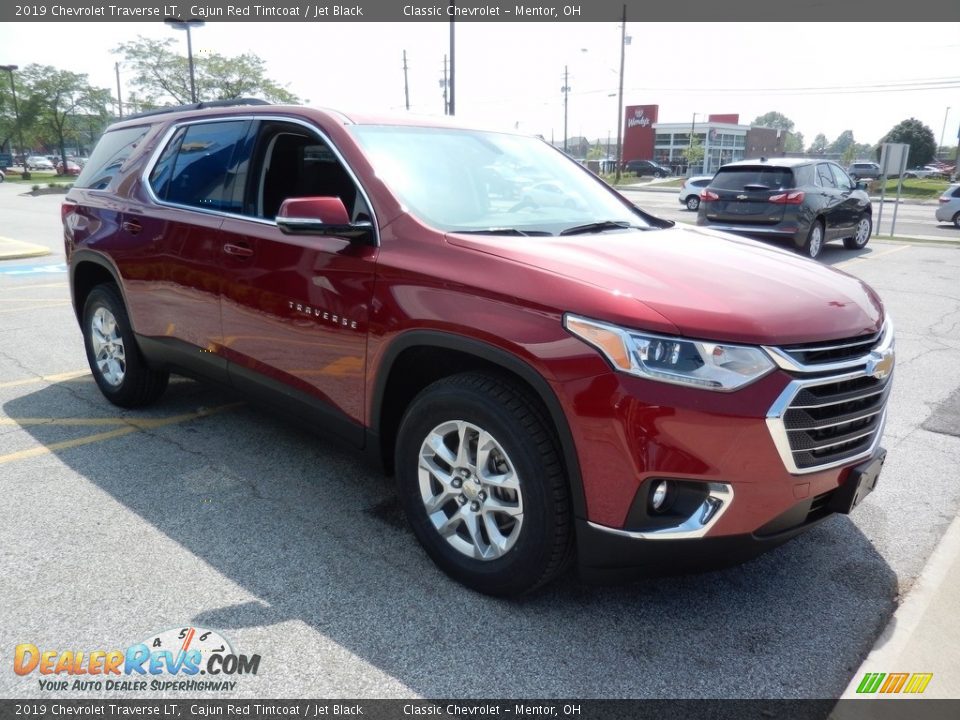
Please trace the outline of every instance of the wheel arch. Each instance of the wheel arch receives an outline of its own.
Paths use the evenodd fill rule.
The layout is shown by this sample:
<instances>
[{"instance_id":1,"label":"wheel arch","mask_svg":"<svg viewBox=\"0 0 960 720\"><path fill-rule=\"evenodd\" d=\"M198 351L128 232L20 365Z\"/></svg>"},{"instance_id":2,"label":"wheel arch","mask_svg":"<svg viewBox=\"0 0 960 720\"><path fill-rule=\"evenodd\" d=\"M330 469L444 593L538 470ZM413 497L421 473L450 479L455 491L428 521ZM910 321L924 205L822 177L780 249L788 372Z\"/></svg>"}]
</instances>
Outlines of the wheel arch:
<instances>
[{"instance_id":1,"label":"wheel arch","mask_svg":"<svg viewBox=\"0 0 960 720\"><path fill-rule=\"evenodd\" d=\"M105 282L112 283L116 285L126 306L126 299L118 271L110 262L97 253L80 250L75 252L71 259L69 273L71 292L71 297L78 322L80 322L86 299L94 287Z\"/></svg>"},{"instance_id":2,"label":"wheel arch","mask_svg":"<svg viewBox=\"0 0 960 720\"><path fill-rule=\"evenodd\" d=\"M385 470L392 472L395 439L404 410L423 388L441 378L467 371L484 371L511 379L528 391L544 412L558 440L560 453L569 484L572 507L575 517L586 517L586 506L580 470L572 434L559 400L549 383L532 365L503 349L482 341L448 332L428 330L414 330L402 334L392 341L382 356L372 388L370 403L370 450L378 453Z\"/></svg>"}]
</instances>

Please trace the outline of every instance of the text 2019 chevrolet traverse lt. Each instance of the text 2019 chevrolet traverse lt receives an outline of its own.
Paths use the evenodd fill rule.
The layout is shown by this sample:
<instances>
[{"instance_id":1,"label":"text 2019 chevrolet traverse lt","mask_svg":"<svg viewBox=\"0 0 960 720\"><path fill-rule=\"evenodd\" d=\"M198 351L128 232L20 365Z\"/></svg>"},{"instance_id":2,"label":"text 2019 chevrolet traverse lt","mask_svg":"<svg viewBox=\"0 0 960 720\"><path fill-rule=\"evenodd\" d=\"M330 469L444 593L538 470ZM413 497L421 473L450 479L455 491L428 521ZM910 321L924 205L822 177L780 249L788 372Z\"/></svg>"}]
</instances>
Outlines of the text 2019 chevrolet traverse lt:
<instances>
[{"instance_id":1,"label":"text 2019 chevrolet traverse lt","mask_svg":"<svg viewBox=\"0 0 960 720\"><path fill-rule=\"evenodd\" d=\"M528 591L552 579L574 560L585 578L730 564L777 545L835 512L848 513L875 484L884 455L880 445L893 369L893 326L874 290L853 277L749 240L659 220L638 209L559 151L532 137L436 124L251 103L176 109L120 121L107 130L62 207L72 295L94 378L109 401L128 408L158 400L172 371L217 381L287 411L376 454L397 478L399 495L415 534L437 566L469 587L501 596ZM540 205L497 190L496 175L557 184L571 203Z\"/></svg>"}]
</instances>

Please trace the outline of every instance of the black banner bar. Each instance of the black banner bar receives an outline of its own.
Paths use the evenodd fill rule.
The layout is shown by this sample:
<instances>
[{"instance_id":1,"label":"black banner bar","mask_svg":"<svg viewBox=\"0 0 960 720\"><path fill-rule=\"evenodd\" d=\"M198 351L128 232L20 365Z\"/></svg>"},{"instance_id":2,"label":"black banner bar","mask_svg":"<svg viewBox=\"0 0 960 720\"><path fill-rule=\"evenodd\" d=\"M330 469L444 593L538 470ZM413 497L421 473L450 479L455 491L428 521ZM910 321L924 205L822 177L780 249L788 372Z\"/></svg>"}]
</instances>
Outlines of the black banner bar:
<instances>
[{"instance_id":1,"label":"black banner bar","mask_svg":"<svg viewBox=\"0 0 960 720\"><path fill-rule=\"evenodd\" d=\"M766 0L686 0L681 3L646 0L599 0L520 2L457 0L453 3L445 0L406 3L401 0L371 0L332 2L324 0L210 0L200 3L172 0L165 2L133 0L38 0L34 2L3 2L0 8L0 22L116 22L161 21L166 17L194 18L219 22L349 22L362 21L393 22L413 21L502 22L618 22L621 18L625 3L630 22L684 21L737 22L766 21L828 22L931 21L942 23L960 20L960 3L940 0L912 0L908 3L891 0L793 0L777 3ZM815 33L806 45L816 44Z\"/></svg>"},{"instance_id":2,"label":"black banner bar","mask_svg":"<svg viewBox=\"0 0 960 720\"><path fill-rule=\"evenodd\" d=\"M318 720L357 718L376 720L432 719L437 720L513 720L517 718L570 718L578 720L817 720L954 720L960 716L960 700L899 699L813 700L446 700L213 700L206 699L130 700L0 700L0 718L43 720L69 718L154 718L158 720L188 720L214 718L253 720L300 718Z\"/></svg>"}]
</instances>

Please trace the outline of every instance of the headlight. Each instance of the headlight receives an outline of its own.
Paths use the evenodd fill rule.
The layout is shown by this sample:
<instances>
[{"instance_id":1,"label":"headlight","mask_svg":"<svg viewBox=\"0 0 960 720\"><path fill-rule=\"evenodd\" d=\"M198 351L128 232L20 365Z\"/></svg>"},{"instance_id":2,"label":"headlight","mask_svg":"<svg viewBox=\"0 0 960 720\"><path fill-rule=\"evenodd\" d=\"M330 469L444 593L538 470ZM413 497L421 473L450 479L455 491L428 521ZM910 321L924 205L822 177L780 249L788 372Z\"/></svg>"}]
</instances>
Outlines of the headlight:
<instances>
[{"instance_id":1,"label":"headlight","mask_svg":"<svg viewBox=\"0 0 960 720\"><path fill-rule=\"evenodd\" d=\"M774 369L774 363L764 351L757 347L708 342L648 334L567 314L564 318L564 325L572 333L600 351L616 369L629 374L653 380L717 391L733 391L755 381Z\"/></svg>"}]
</instances>

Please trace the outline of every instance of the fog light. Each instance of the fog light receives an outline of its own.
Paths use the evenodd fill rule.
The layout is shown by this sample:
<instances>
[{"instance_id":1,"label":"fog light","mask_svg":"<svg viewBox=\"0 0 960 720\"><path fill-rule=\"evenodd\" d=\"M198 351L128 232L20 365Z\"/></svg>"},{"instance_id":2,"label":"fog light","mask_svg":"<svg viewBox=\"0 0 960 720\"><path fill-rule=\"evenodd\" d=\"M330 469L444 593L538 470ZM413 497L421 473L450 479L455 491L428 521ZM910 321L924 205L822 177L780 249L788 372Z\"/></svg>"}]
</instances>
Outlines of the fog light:
<instances>
[{"instance_id":1,"label":"fog light","mask_svg":"<svg viewBox=\"0 0 960 720\"><path fill-rule=\"evenodd\" d=\"M669 488L669 483L665 480L660 480L654 487L650 497L650 503L651 509L656 512L662 509L666 500Z\"/></svg>"}]
</instances>

